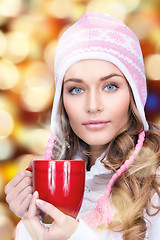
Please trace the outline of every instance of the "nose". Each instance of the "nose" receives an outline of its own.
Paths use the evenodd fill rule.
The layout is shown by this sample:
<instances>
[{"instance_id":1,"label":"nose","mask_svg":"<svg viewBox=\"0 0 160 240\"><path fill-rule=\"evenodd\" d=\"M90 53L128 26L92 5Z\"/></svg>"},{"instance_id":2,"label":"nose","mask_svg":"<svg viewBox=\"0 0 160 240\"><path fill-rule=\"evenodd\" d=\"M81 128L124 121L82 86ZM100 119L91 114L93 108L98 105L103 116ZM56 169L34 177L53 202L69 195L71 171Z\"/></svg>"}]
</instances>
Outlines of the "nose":
<instances>
[{"instance_id":1,"label":"nose","mask_svg":"<svg viewBox=\"0 0 160 240\"><path fill-rule=\"evenodd\" d=\"M100 93L97 93L99 92L95 90L97 89L90 91L87 96L86 99L86 105L85 103L86 108L86 112L90 113L94 113L103 111L103 101L102 101Z\"/></svg>"}]
</instances>

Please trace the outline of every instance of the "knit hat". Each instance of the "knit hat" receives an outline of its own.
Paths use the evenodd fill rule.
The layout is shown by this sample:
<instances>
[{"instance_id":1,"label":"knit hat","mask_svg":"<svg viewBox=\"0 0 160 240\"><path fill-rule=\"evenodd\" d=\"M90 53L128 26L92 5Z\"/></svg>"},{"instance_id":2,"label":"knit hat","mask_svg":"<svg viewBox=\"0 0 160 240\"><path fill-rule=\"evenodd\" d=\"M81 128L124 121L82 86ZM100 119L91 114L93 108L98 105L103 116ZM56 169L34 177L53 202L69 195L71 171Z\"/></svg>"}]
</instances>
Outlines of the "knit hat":
<instances>
[{"instance_id":1,"label":"knit hat","mask_svg":"<svg viewBox=\"0 0 160 240\"><path fill-rule=\"evenodd\" d=\"M110 62L117 66L126 78L132 90L135 102L139 113L144 125L144 130L148 131L148 124L145 116L144 107L146 102L147 94L146 81L143 58L138 38L136 36L121 20L110 16L109 15L96 12L87 12L74 24L67 30L64 33L61 37L58 44L55 57L54 68L56 88L51 119L51 131L52 135L56 133L57 123L58 107L61 93L63 78L68 68L74 63L81 60L90 59L96 59L105 60Z\"/></svg>"}]
</instances>

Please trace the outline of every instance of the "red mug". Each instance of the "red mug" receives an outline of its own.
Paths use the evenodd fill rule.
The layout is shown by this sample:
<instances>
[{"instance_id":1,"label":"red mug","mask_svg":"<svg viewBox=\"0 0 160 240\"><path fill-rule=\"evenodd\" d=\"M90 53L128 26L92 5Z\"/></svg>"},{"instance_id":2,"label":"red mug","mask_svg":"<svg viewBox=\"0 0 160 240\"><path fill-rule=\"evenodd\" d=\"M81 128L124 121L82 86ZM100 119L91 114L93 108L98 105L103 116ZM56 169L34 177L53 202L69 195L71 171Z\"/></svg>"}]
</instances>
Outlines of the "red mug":
<instances>
[{"instance_id":1,"label":"red mug","mask_svg":"<svg viewBox=\"0 0 160 240\"><path fill-rule=\"evenodd\" d=\"M64 213L73 217L76 218L79 212L82 202L84 193L85 179L85 160L34 160L31 167L27 168L26 170L33 171L33 191L38 191L39 195L39 198L45 201L50 203L56 207Z\"/></svg>"}]
</instances>

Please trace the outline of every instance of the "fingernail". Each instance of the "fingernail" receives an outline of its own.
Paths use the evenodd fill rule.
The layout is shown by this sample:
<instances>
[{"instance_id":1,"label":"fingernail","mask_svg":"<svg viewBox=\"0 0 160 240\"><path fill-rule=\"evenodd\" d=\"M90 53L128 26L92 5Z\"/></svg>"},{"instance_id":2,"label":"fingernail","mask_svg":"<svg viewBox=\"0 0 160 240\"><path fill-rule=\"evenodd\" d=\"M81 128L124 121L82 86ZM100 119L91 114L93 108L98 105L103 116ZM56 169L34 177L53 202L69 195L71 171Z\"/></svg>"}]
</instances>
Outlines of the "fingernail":
<instances>
[{"instance_id":1,"label":"fingernail","mask_svg":"<svg viewBox=\"0 0 160 240\"><path fill-rule=\"evenodd\" d=\"M45 203L45 201L38 199L36 199L36 204L40 205L44 205Z\"/></svg>"},{"instance_id":2,"label":"fingernail","mask_svg":"<svg viewBox=\"0 0 160 240\"><path fill-rule=\"evenodd\" d=\"M33 197L37 197L38 195L38 191L36 191L33 193Z\"/></svg>"}]
</instances>

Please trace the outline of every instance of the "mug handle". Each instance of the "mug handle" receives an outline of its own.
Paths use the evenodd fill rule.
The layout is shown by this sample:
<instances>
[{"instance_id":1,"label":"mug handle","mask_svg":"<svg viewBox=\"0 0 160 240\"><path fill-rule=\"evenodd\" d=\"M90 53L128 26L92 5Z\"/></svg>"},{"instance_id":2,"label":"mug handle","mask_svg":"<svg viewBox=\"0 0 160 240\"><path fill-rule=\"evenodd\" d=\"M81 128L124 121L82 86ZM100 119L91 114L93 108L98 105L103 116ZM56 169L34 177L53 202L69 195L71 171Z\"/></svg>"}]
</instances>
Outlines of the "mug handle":
<instances>
[{"instance_id":1,"label":"mug handle","mask_svg":"<svg viewBox=\"0 0 160 240\"><path fill-rule=\"evenodd\" d=\"M33 167L31 166L25 169L26 170L32 172L33 171Z\"/></svg>"},{"instance_id":2,"label":"mug handle","mask_svg":"<svg viewBox=\"0 0 160 240\"><path fill-rule=\"evenodd\" d=\"M32 172L33 170L32 164L31 166L27 167L25 170ZM36 160L36 158L34 158L30 161L33 162L33 160ZM31 164L31 163L30 162L30 164Z\"/></svg>"}]
</instances>

